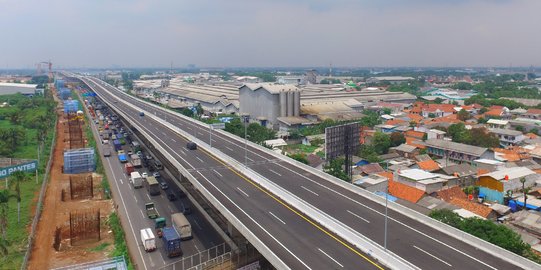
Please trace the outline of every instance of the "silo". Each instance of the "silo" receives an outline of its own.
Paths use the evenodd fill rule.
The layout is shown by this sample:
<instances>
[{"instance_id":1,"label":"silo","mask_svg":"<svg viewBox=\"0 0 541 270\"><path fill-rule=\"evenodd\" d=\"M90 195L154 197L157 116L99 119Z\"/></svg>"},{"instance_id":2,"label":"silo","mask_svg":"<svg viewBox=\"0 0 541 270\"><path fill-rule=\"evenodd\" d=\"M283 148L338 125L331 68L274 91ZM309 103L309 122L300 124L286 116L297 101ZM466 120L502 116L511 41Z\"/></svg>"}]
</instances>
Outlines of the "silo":
<instances>
[{"instance_id":1,"label":"silo","mask_svg":"<svg viewBox=\"0 0 541 270\"><path fill-rule=\"evenodd\" d=\"M287 94L287 116L293 116L294 114L294 95L292 91L288 91Z\"/></svg>"},{"instance_id":2,"label":"silo","mask_svg":"<svg viewBox=\"0 0 541 270\"><path fill-rule=\"evenodd\" d=\"M297 90L293 92L294 94L294 116L300 116L300 92L301 91Z\"/></svg>"},{"instance_id":3,"label":"silo","mask_svg":"<svg viewBox=\"0 0 541 270\"><path fill-rule=\"evenodd\" d=\"M280 116L282 117L286 117L287 115L287 93L283 91L281 91L279 95L280 99Z\"/></svg>"}]
</instances>

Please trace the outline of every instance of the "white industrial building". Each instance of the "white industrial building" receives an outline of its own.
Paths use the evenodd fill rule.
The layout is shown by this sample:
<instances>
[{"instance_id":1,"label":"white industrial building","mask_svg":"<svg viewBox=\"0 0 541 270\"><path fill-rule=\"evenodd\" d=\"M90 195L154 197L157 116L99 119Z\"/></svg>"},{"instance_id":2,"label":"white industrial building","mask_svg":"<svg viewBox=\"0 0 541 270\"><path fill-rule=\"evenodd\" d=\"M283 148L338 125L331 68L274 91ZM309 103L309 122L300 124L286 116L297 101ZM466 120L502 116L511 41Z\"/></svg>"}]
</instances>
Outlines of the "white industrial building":
<instances>
[{"instance_id":1,"label":"white industrial building","mask_svg":"<svg viewBox=\"0 0 541 270\"><path fill-rule=\"evenodd\" d=\"M37 88L37 84L31 84L11 83L0 83L0 95L4 95L15 94L19 93L27 96L31 96L35 95L38 90Z\"/></svg>"}]
</instances>

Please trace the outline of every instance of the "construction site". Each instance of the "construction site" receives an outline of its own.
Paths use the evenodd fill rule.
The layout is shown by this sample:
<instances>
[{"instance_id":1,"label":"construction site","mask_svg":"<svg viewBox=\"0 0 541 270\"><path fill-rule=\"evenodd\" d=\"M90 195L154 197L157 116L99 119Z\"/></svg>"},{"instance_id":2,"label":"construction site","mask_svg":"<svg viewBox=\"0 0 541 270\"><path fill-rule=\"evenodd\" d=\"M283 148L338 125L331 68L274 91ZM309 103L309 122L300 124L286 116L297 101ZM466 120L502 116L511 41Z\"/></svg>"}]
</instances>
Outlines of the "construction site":
<instances>
[{"instance_id":1,"label":"construction site","mask_svg":"<svg viewBox=\"0 0 541 270\"><path fill-rule=\"evenodd\" d=\"M65 94L66 90L63 84L57 82L55 89L55 99L62 105L57 108L57 112L59 120L56 127L57 137L52 158L52 165L44 201L42 215L38 224L34 243L28 265L28 269L51 269L105 259L109 258L114 246L114 238L108 224L107 219L114 209L112 199L107 199L101 184L102 176L95 173L96 165L95 149L89 146L88 139L85 135L85 120L83 114L79 109L78 101L72 100Z\"/></svg>"}]
</instances>

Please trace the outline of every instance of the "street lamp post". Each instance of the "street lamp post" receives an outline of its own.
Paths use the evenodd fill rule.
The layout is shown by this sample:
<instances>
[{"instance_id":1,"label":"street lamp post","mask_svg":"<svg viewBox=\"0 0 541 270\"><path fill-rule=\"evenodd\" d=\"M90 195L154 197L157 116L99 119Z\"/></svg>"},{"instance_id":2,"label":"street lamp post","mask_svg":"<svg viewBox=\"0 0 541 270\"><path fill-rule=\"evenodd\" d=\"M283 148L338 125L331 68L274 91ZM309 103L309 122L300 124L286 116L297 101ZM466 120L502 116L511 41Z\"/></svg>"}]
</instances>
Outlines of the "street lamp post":
<instances>
[{"instance_id":1,"label":"street lamp post","mask_svg":"<svg viewBox=\"0 0 541 270\"><path fill-rule=\"evenodd\" d=\"M389 185L389 181L388 179L386 187L385 202L385 214L384 233L384 250L387 251L387 231L388 213L388 201Z\"/></svg>"},{"instance_id":2,"label":"street lamp post","mask_svg":"<svg viewBox=\"0 0 541 270\"><path fill-rule=\"evenodd\" d=\"M247 167L247 124L249 121L249 115L244 115L242 116L245 129L245 137L244 135L245 141L245 164Z\"/></svg>"},{"instance_id":3,"label":"street lamp post","mask_svg":"<svg viewBox=\"0 0 541 270\"><path fill-rule=\"evenodd\" d=\"M210 148L212 148L212 124L209 124L209 140Z\"/></svg>"}]
</instances>

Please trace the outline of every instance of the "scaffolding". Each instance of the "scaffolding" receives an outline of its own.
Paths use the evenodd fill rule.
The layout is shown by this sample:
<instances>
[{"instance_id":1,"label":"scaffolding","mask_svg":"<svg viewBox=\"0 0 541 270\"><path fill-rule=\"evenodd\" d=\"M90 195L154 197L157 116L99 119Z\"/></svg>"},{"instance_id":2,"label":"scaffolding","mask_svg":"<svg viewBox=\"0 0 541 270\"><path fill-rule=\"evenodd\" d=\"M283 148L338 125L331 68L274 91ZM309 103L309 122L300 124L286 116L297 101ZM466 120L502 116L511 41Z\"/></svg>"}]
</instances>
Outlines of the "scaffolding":
<instances>
[{"instance_id":1,"label":"scaffolding","mask_svg":"<svg viewBox=\"0 0 541 270\"><path fill-rule=\"evenodd\" d=\"M71 90L67 88L60 88L60 91L59 91L61 99L64 100L69 100L67 99L71 97Z\"/></svg>"},{"instance_id":2,"label":"scaffolding","mask_svg":"<svg viewBox=\"0 0 541 270\"><path fill-rule=\"evenodd\" d=\"M76 113L79 109L79 102L76 100L65 100L64 103L64 112L65 114L72 113Z\"/></svg>"},{"instance_id":3,"label":"scaffolding","mask_svg":"<svg viewBox=\"0 0 541 270\"><path fill-rule=\"evenodd\" d=\"M63 172L66 174L75 174L89 172L94 172L96 166L95 161L95 153L94 148L84 148L80 149L76 149L68 150L64 152L64 161Z\"/></svg>"}]
</instances>

